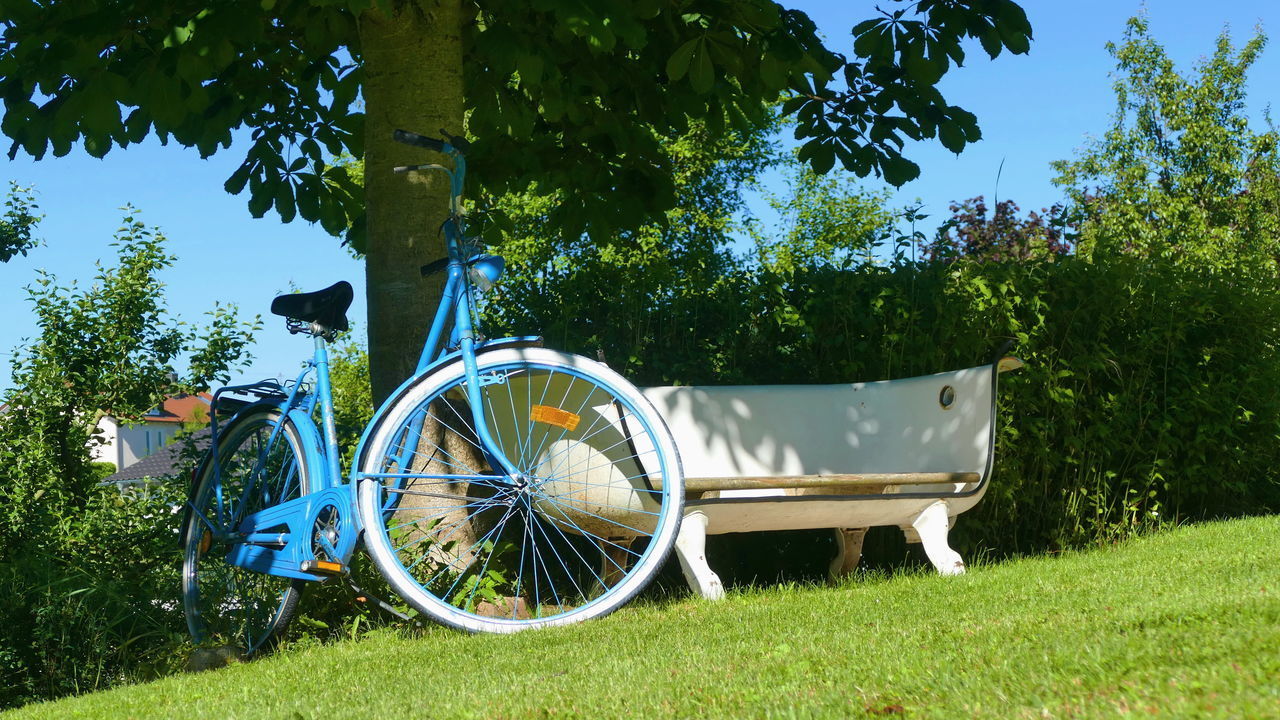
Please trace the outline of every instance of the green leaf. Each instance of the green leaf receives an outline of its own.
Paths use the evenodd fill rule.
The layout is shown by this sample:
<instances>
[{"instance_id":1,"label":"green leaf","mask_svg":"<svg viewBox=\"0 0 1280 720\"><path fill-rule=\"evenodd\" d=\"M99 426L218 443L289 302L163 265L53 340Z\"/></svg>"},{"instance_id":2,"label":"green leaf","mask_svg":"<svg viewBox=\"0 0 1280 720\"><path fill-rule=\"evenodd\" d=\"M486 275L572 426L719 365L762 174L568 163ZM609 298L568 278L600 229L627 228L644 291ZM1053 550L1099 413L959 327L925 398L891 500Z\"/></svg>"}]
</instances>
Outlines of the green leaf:
<instances>
[{"instance_id":1,"label":"green leaf","mask_svg":"<svg viewBox=\"0 0 1280 720\"><path fill-rule=\"evenodd\" d=\"M343 234L347 228L346 216L340 203L330 194L326 193L320 197L320 219L322 227L331 235L337 236Z\"/></svg>"},{"instance_id":2,"label":"green leaf","mask_svg":"<svg viewBox=\"0 0 1280 720\"><path fill-rule=\"evenodd\" d=\"M964 133L966 141L970 143L976 142L982 139L982 135L978 122L977 116L970 112L958 107L952 106L947 109L949 115L951 119Z\"/></svg>"},{"instance_id":3,"label":"green leaf","mask_svg":"<svg viewBox=\"0 0 1280 720\"><path fill-rule=\"evenodd\" d=\"M878 57L883 53L891 52L892 47L888 32L870 31L857 36L854 43L854 51L856 55L866 58Z\"/></svg>"},{"instance_id":4,"label":"green leaf","mask_svg":"<svg viewBox=\"0 0 1280 720\"><path fill-rule=\"evenodd\" d=\"M811 152L810 166L816 174L825 174L831 170L834 166L835 160L835 150L832 143L819 140L813 140L804 147L814 146Z\"/></svg>"},{"instance_id":5,"label":"green leaf","mask_svg":"<svg viewBox=\"0 0 1280 720\"><path fill-rule=\"evenodd\" d=\"M1030 48L1030 38L1028 34L1009 27L1002 22L999 26L1000 36L1005 44L1012 53L1017 54L1026 54Z\"/></svg>"},{"instance_id":6,"label":"green leaf","mask_svg":"<svg viewBox=\"0 0 1280 720\"><path fill-rule=\"evenodd\" d=\"M632 10L637 18L644 19L651 19L660 15L665 5L661 0L638 0L632 3Z\"/></svg>"},{"instance_id":7,"label":"green leaf","mask_svg":"<svg viewBox=\"0 0 1280 720\"><path fill-rule=\"evenodd\" d=\"M112 146L112 142L109 136L92 136L86 135L83 142L86 152L93 157L98 158L102 158L108 153Z\"/></svg>"},{"instance_id":8,"label":"green leaf","mask_svg":"<svg viewBox=\"0 0 1280 720\"><path fill-rule=\"evenodd\" d=\"M723 68L726 74L740 77L743 73L743 60L744 52L748 52L740 41L733 34L725 32L707 33L704 49L710 53L713 64Z\"/></svg>"},{"instance_id":9,"label":"green leaf","mask_svg":"<svg viewBox=\"0 0 1280 720\"><path fill-rule=\"evenodd\" d=\"M296 210L293 186L291 182L287 180L280 182L276 192L275 201L275 206L280 216L282 222L287 223L291 222L294 218L296 214Z\"/></svg>"},{"instance_id":10,"label":"green leaf","mask_svg":"<svg viewBox=\"0 0 1280 720\"><path fill-rule=\"evenodd\" d=\"M680 80L688 72L693 54L700 41L699 37L686 42L675 51L668 60L666 68L668 78L673 82Z\"/></svg>"},{"instance_id":11,"label":"green leaf","mask_svg":"<svg viewBox=\"0 0 1280 720\"><path fill-rule=\"evenodd\" d=\"M979 39L984 49L993 60L1001 53L1003 45L1000 34L996 29L993 28L979 34Z\"/></svg>"},{"instance_id":12,"label":"green leaf","mask_svg":"<svg viewBox=\"0 0 1280 720\"><path fill-rule=\"evenodd\" d=\"M180 46L186 43L190 38L194 30L195 23L193 19L185 25L172 28L170 33L163 42L164 47L169 48Z\"/></svg>"},{"instance_id":13,"label":"green leaf","mask_svg":"<svg viewBox=\"0 0 1280 720\"><path fill-rule=\"evenodd\" d=\"M691 85L696 92L704 94L710 90L714 83L714 67L705 42L701 42L692 59L689 71Z\"/></svg>"},{"instance_id":14,"label":"green leaf","mask_svg":"<svg viewBox=\"0 0 1280 720\"><path fill-rule=\"evenodd\" d=\"M769 53L765 53L761 59L759 68L761 81L769 90L780 91L785 88L787 75L777 57Z\"/></svg>"},{"instance_id":15,"label":"green leaf","mask_svg":"<svg viewBox=\"0 0 1280 720\"><path fill-rule=\"evenodd\" d=\"M912 48L911 53L905 53L902 59L903 68L911 79L918 83L931 86L936 84L941 78L945 68L940 63L926 58L923 54L923 48Z\"/></svg>"},{"instance_id":16,"label":"green leaf","mask_svg":"<svg viewBox=\"0 0 1280 720\"><path fill-rule=\"evenodd\" d=\"M772 2L759 3L754 0L736 2L737 9L743 20L759 29L769 30L778 26L780 18L778 6Z\"/></svg>"},{"instance_id":17,"label":"green leaf","mask_svg":"<svg viewBox=\"0 0 1280 720\"><path fill-rule=\"evenodd\" d=\"M313 222L319 220L320 212L320 195L323 185L319 178L312 174L303 174L299 176L300 183L295 190L295 197L300 214L306 221Z\"/></svg>"},{"instance_id":18,"label":"green leaf","mask_svg":"<svg viewBox=\"0 0 1280 720\"><path fill-rule=\"evenodd\" d=\"M966 142L964 130L954 121L944 121L939 126L939 139L946 148L954 153L959 154L964 149Z\"/></svg>"},{"instance_id":19,"label":"green leaf","mask_svg":"<svg viewBox=\"0 0 1280 720\"><path fill-rule=\"evenodd\" d=\"M613 50L616 45L616 36L607 25L595 25L586 34L586 39L590 47L595 51L601 53L607 53Z\"/></svg>"},{"instance_id":20,"label":"green leaf","mask_svg":"<svg viewBox=\"0 0 1280 720\"><path fill-rule=\"evenodd\" d=\"M264 183L259 186L259 189L251 193L248 203L248 208L251 214L255 218L262 218L271 207L274 199L274 195ZM251 180L251 187L256 184Z\"/></svg>"},{"instance_id":21,"label":"green leaf","mask_svg":"<svg viewBox=\"0 0 1280 720\"><path fill-rule=\"evenodd\" d=\"M543 59L541 55L534 53L520 53L517 58L517 69L519 73L521 85L536 86L541 84L543 68Z\"/></svg>"},{"instance_id":22,"label":"green leaf","mask_svg":"<svg viewBox=\"0 0 1280 720\"><path fill-rule=\"evenodd\" d=\"M1013 32L1024 35L1029 39L1032 34L1032 28L1024 10L1018 3L1011 0L1003 0L997 12L999 24Z\"/></svg>"},{"instance_id":23,"label":"green leaf","mask_svg":"<svg viewBox=\"0 0 1280 720\"><path fill-rule=\"evenodd\" d=\"M783 104L781 110L781 114L785 116L793 114L798 111L808 103L813 101L809 98L804 96L796 95L786 100Z\"/></svg>"},{"instance_id":24,"label":"green leaf","mask_svg":"<svg viewBox=\"0 0 1280 720\"><path fill-rule=\"evenodd\" d=\"M244 188L250 176L252 166L247 160L238 167L224 184L224 190L228 193L234 195L239 194Z\"/></svg>"},{"instance_id":25,"label":"green leaf","mask_svg":"<svg viewBox=\"0 0 1280 720\"><path fill-rule=\"evenodd\" d=\"M50 144L55 157L64 157L69 154L72 148L72 138L67 136L57 136L50 139Z\"/></svg>"},{"instance_id":26,"label":"green leaf","mask_svg":"<svg viewBox=\"0 0 1280 720\"><path fill-rule=\"evenodd\" d=\"M880 161L880 168L885 180L896 187L900 186L918 177L920 173L920 167L913 162L899 155L893 155L886 157L882 157Z\"/></svg>"},{"instance_id":27,"label":"green leaf","mask_svg":"<svg viewBox=\"0 0 1280 720\"><path fill-rule=\"evenodd\" d=\"M871 31L881 24L884 20L877 18L861 22L854 26L851 32L852 35L856 36L860 36Z\"/></svg>"},{"instance_id":28,"label":"green leaf","mask_svg":"<svg viewBox=\"0 0 1280 720\"><path fill-rule=\"evenodd\" d=\"M362 213L352 220L350 227L346 231L343 242L347 245L355 252L362 255L366 252L367 236L367 229L366 215Z\"/></svg>"}]
</instances>

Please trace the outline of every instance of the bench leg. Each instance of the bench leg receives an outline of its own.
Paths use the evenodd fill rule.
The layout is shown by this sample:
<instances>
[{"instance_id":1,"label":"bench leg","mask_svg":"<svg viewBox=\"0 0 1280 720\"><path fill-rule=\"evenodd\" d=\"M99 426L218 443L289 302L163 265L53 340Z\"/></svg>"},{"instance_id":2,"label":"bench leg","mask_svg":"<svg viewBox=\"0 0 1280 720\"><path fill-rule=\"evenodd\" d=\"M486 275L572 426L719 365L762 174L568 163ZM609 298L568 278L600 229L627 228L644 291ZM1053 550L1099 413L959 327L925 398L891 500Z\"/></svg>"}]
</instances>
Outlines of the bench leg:
<instances>
[{"instance_id":1,"label":"bench leg","mask_svg":"<svg viewBox=\"0 0 1280 720\"><path fill-rule=\"evenodd\" d=\"M864 539L868 528L835 528L834 532L837 546L837 553L829 566L829 580L833 583L837 582L851 574L859 563Z\"/></svg>"},{"instance_id":2,"label":"bench leg","mask_svg":"<svg viewBox=\"0 0 1280 720\"><path fill-rule=\"evenodd\" d=\"M708 565L705 555L706 528L708 520L703 512L694 511L684 515L675 545L676 552L684 575L691 589L706 599L719 599L725 594L720 579Z\"/></svg>"},{"instance_id":3,"label":"bench leg","mask_svg":"<svg viewBox=\"0 0 1280 720\"><path fill-rule=\"evenodd\" d=\"M965 572L965 565L961 556L949 547L947 540L949 527L948 506L944 501L937 501L929 506L916 517L912 524L929 559L941 575L957 575Z\"/></svg>"},{"instance_id":4,"label":"bench leg","mask_svg":"<svg viewBox=\"0 0 1280 720\"><path fill-rule=\"evenodd\" d=\"M611 587L623 579L629 568L631 555L629 548L635 537L631 538L614 538L609 540L597 539L596 543L601 551L601 578L605 587Z\"/></svg>"}]
</instances>

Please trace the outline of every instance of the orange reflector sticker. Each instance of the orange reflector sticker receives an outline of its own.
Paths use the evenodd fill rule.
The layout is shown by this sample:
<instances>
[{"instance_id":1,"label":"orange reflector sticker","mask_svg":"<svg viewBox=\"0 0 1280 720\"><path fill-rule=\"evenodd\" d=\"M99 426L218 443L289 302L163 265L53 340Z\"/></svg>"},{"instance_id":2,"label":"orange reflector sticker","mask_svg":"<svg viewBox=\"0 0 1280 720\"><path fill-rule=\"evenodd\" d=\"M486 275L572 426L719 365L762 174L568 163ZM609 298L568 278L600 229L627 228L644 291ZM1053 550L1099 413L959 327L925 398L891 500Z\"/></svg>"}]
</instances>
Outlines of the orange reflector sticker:
<instances>
[{"instance_id":1,"label":"orange reflector sticker","mask_svg":"<svg viewBox=\"0 0 1280 720\"><path fill-rule=\"evenodd\" d=\"M579 415L557 408L541 405L533 405L531 415L531 421L554 425L571 431L575 430L581 419Z\"/></svg>"},{"instance_id":2,"label":"orange reflector sticker","mask_svg":"<svg viewBox=\"0 0 1280 720\"><path fill-rule=\"evenodd\" d=\"M342 565L339 563L320 560L316 560L312 569L316 571L334 573L341 573L343 569Z\"/></svg>"}]
</instances>

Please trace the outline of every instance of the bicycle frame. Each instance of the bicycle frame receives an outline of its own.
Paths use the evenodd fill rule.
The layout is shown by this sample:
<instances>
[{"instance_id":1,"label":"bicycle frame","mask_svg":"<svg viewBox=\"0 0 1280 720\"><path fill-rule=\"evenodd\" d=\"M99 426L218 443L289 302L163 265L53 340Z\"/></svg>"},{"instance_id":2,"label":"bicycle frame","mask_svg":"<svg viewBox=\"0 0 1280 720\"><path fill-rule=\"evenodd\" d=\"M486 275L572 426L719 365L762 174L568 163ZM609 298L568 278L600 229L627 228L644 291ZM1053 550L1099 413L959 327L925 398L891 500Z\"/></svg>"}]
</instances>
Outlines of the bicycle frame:
<instances>
[{"instance_id":1,"label":"bicycle frame","mask_svg":"<svg viewBox=\"0 0 1280 720\"><path fill-rule=\"evenodd\" d=\"M358 532L341 532L337 544L312 532L322 513L331 508L338 512L339 523L358 523L349 488L340 483L339 459L326 345L323 338L316 337L314 353L288 390L273 381L222 388L213 396L211 418L213 437L209 461L219 473L217 407L224 393L249 393L267 396L239 410L237 416L266 409L275 410L298 431L309 487L309 494L239 518L224 516L225 499L220 496L222 484L218 482L217 523L201 518L210 529L227 528L223 534L236 541L226 558L229 564L270 574L307 580L321 580L327 575L314 572L319 568L331 574L341 570L353 551ZM253 493L260 491L257 482L270 449L283 440L284 422L276 422L236 505L243 508ZM311 419L318 405L321 412L322 436ZM311 540L319 542L328 560L317 559ZM315 372L315 393L306 392L307 378Z\"/></svg>"},{"instance_id":2,"label":"bicycle frame","mask_svg":"<svg viewBox=\"0 0 1280 720\"><path fill-rule=\"evenodd\" d=\"M226 558L229 564L273 575L313 581L344 573L362 530L355 504L355 487L362 477L391 477L384 474L360 474L354 466L344 483L339 460L327 347L323 336L314 337L314 354L288 389L274 381L222 388L214 394L211 410L212 441L209 461L219 473L217 405L224 393L258 394L261 399L237 411L237 416L267 408L278 412L280 420L288 420L299 432L311 492L238 519L223 517L226 505L218 482L217 523L200 515L200 520L216 533L225 528L224 536L235 541ZM482 385L506 380L479 376L476 354L501 347L540 343L540 337L515 337L488 341L479 339L474 322L473 271L485 282L495 282L502 271L501 257L480 254L466 255L459 205L465 171L465 157L446 144L445 149L455 160L454 170L437 165L418 166L412 169L438 169L449 175L451 188L450 217L443 226L448 254L445 285L414 373L378 409L359 442L362 449L380 418L393 406L401 391L439 368L462 361L470 396L480 398ZM510 478L519 479L519 473L491 436L482 403L472 403L473 426L490 466ZM277 422L236 507L243 507L254 491L269 448L280 442L285 423ZM324 512L336 512L338 530L336 543L315 530ZM315 376L315 393L304 391L311 373ZM317 406L320 411L320 431L316 429L313 417ZM441 340L452 319L448 343ZM317 543L325 558L316 556Z\"/></svg>"}]
</instances>

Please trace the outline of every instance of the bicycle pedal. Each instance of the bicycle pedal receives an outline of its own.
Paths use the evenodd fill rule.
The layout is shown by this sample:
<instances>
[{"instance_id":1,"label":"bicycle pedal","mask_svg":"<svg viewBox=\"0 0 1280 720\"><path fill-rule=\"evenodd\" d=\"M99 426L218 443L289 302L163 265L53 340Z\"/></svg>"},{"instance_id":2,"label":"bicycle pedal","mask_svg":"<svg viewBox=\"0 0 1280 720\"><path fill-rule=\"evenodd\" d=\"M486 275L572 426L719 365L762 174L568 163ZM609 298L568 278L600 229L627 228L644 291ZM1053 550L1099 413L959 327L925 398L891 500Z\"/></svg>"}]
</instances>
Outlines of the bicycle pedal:
<instances>
[{"instance_id":1,"label":"bicycle pedal","mask_svg":"<svg viewBox=\"0 0 1280 720\"><path fill-rule=\"evenodd\" d=\"M301 571L311 573L324 575L337 576L346 574L347 570L346 566L340 563L330 561L318 560L310 560L302 562Z\"/></svg>"}]
</instances>

